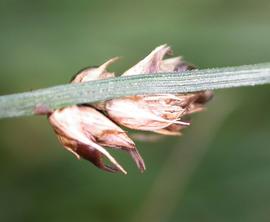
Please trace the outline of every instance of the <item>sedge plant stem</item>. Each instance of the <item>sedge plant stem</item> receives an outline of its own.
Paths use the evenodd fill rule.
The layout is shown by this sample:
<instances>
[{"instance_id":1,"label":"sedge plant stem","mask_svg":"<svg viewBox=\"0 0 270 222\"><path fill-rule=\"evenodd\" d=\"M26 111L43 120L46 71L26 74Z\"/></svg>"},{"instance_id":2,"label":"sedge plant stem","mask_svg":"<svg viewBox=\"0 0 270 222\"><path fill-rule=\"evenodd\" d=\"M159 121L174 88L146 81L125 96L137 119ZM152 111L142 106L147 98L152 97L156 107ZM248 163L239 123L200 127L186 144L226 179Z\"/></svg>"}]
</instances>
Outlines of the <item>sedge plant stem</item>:
<instances>
[{"instance_id":1,"label":"sedge plant stem","mask_svg":"<svg viewBox=\"0 0 270 222\"><path fill-rule=\"evenodd\" d=\"M27 116L37 114L37 108L42 107L51 110L76 104L91 103L125 96L162 93L185 93L208 90L246 86L250 86L266 84L270 84L270 63L261 63L263 64L248 65L232 67L217 68L168 73L149 74L117 77L104 80L92 81L84 83L60 85L43 89L33 90L35 91L0 96L0 118Z\"/></svg>"}]
</instances>

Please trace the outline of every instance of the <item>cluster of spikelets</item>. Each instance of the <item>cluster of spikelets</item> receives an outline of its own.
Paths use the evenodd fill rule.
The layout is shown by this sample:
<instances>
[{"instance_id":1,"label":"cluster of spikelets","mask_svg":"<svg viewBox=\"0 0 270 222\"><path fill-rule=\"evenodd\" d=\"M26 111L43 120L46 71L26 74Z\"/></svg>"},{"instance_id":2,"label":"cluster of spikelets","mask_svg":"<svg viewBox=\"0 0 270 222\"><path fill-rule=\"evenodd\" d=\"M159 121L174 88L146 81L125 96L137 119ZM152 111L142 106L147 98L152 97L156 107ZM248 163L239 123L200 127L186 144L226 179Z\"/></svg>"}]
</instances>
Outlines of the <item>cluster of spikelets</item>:
<instances>
[{"instance_id":1,"label":"cluster of spikelets","mask_svg":"<svg viewBox=\"0 0 270 222\"><path fill-rule=\"evenodd\" d=\"M182 129L191 123L183 121L183 117L192 113L202 111L204 105L212 96L212 92L208 91L203 92L180 94L157 94L129 96L89 105L77 105L56 110L49 115L49 120L63 146L79 158L81 157L91 162L99 168L111 172L116 172L120 171L126 174L126 171L104 147L109 147L127 151L133 159L138 167L143 172L145 169L145 164L134 143L128 136L126 132L119 127L120 125L131 129L153 132L166 135L180 135ZM185 71L194 68L182 60L181 57L175 57L164 59L165 55L172 55L172 49L166 45L162 45L153 50L150 54L134 66L121 75L124 76L139 74L157 73L164 72ZM72 81L73 84L114 77L114 73L108 72L107 67L119 58L113 58L98 67L88 68L78 73ZM103 157L107 158L111 164L107 166L103 161Z\"/></svg>"}]
</instances>

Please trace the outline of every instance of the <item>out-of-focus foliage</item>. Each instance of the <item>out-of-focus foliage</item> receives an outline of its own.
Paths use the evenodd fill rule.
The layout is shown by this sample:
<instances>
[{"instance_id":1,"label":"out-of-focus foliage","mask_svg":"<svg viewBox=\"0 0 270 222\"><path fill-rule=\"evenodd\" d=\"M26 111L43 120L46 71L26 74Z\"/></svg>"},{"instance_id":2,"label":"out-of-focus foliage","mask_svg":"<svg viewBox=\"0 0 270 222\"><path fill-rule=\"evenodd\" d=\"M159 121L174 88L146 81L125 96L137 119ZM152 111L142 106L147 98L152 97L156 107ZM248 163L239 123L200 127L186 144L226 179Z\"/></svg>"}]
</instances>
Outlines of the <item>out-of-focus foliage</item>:
<instances>
[{"instance_id":1,"label":"out-of-focus foliage","mask_svg":"<svg viewBox=\"0 0 270 222\"><path fill-rule=\"evenodd\" d=\"M147 165L147 171L141 175L128 156L113 152L129 172L127 176L103 173L85 161L78 161L61 147L44 117L34 117L0 120L0 174L0 221L118 221L191 221L269 221L270 199L270 85L256 87L232 89L217 91L214 100L209 104L207 112L194 116L192 126L184 132L184 136L177 138L167 137L155 143L137 142L138 148L144 157ZM166 42L172 46L176 54L183 54L186 59L203 68L257 63L270 61L270 2L266 0L249 1L245 0L164 1L67 1L61 0L33 1L0 0L0 94L24 91L55 85L67 82L75 72L86 66L100 64L109 58L119 55L124 58L111 68L121 72L142 58L156 46ZM193 150L192 156L175 155L185 153ZM215 130L208 130L218 122ZM198 153L203 154L198 159Z\"/></svg>"}]
</instances>

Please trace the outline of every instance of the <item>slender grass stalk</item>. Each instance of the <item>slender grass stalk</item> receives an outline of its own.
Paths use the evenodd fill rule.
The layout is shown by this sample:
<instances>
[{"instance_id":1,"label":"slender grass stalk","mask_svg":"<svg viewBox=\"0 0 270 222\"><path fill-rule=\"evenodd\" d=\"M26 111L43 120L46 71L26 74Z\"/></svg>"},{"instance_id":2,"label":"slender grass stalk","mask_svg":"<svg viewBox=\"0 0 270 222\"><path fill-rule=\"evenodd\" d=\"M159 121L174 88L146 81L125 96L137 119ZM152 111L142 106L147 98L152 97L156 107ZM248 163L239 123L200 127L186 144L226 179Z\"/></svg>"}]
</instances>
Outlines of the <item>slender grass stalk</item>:
<instances>
[{"instance_id":1,"label":"slender grass stalk","mask_svg":"<svg viewBox=\"0 0 270 222\"><path fill-rule=\"evenodd\" d=\"M109 79L76 84L68 84L22 93L0 96L0 118L26 116L37 114L37 109L41 107L49 109L55 109L76 104L89 103L130 95L161 93L185 93L206 90L211 90L215 89L266 84L270 83L270 63L247 65L243 66L207 69L182 72L152 74L118 77Z\"/></svg>"}]
</instances>

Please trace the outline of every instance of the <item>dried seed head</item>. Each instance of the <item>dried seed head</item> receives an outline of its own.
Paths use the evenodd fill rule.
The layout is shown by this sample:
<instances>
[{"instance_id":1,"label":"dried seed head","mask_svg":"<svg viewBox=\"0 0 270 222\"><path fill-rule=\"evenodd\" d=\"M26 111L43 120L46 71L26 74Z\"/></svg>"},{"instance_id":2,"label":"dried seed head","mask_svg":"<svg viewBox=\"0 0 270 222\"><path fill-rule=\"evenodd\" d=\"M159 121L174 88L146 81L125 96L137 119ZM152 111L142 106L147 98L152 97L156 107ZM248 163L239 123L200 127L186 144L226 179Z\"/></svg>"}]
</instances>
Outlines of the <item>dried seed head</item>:
<instances>
[{"instance_id":1,"label":"dried seed head","mask_svg":"<svg viewBox=\"0 0 270 222\"><path fill-rule=\"evenodd\" d=\"M181 135L181 130L191 123L182 120L184 116L204 110L204 104L213 96L211 91L202 92L181 94L160 94L129 96L111 100L92 105L94 108L88 106L74 106L58 110L49 115L49 120L62 144L70 151L78 157L82 157L90 161L101 169L112 172L119 171L126 172L122 167L102 146L110 147L127 151L132 157L142 172L145 168L144 163L133 142L122 129L114 123L134 129L154 132L166 135ZM124 72L123 76L142 74L166 72L183 71L194 69L193 65L188 64L179 57L164 59L165 55L172 55L172 51L170 47L166 45L161 45L155 49L146 57L130 69ZM109 60L100 66L88 68L81 71L73 78L72 83L78 83L114 77L114 73L108 72L107 67L118 59L117 57ZM106 157L111 162L112 166L106 166L102 160L102 157ZM110 120L97 110L95 108L101 110L114 122Z\"/></svg>"},{"instance_id":2,"label":"dried seed head","mask_svg":"<svg viewBox=\"0 0 270 222\"><path fill-rule=\"evenodd\" d=\"M145 170L144 162L137 150L133 142L126 134L123 130L99 112L93 108L88 106L74 106L54 111L49 117L49 121L54 129L60 141L66 149L70 151L79 158L81 157L90 161L98 167L104 170L112 172L120 171L126 174L126 172L123 168L109 153L103 146L110 147L127 151L132 157L141 171ZM108 166L103 163L102 157L106 157L111 162L112 166Z\"/></svg>"}]
</instances>

